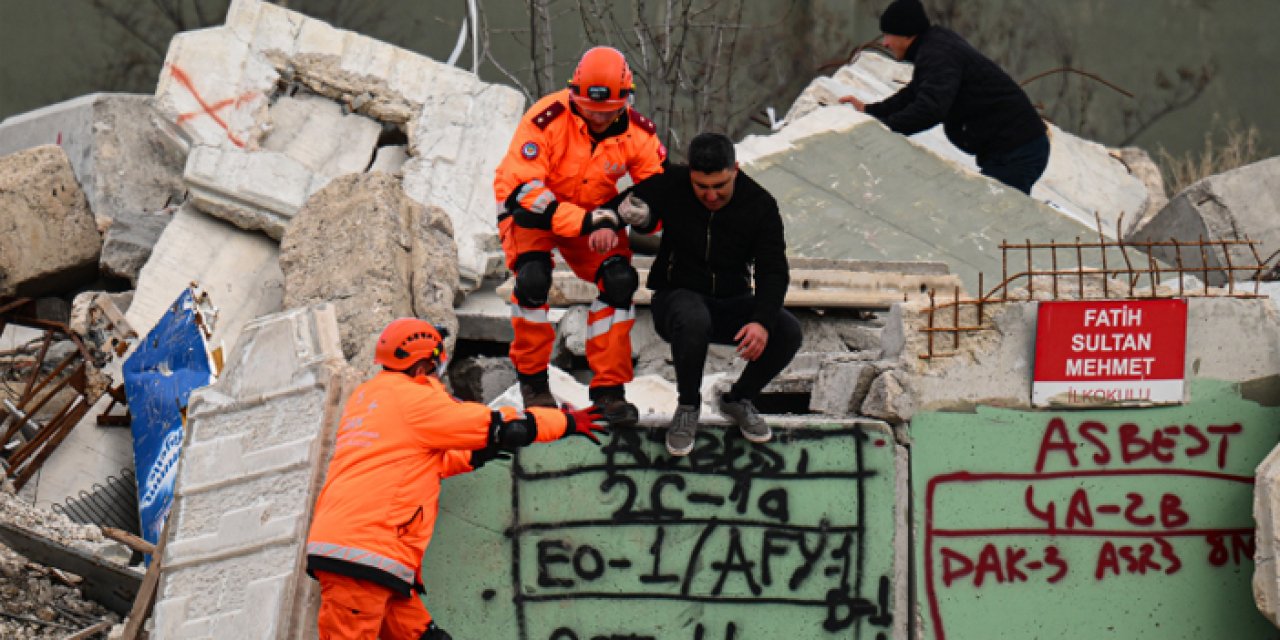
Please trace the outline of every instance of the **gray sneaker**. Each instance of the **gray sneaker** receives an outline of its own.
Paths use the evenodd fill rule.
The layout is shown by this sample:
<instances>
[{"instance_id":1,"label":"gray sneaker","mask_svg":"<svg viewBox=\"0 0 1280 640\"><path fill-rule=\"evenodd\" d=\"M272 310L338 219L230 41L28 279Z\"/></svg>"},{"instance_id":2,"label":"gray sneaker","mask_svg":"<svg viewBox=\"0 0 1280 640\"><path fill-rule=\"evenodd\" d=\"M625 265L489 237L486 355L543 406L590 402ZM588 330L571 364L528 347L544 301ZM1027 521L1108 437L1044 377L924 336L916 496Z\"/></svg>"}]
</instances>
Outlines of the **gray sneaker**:
<instances>
[{"instance_id":1,"label":"gray sneaker","mask_svg":"<svg viewBox=\"0 0 1280 640\"><path fill-rule=\"evenodd\" d=\"M678 405L676 409L666 434L666 447L669 453L674 456L684 456L690 453L694 445L700 410L697 406L683 405Z\"/></svg>"},{"instance_id":2,"label":"gray sneaker","mask_svg":"<svg viewBox=\"0 0 1280 640\"><path fill-rule=\"evenodd\" d=\"M744 400L728 401L723 393L719 398L718 403L719 410L724 417L738 426L743 436L748 440L755 443L764 443L771 440L772 434L771 429L761 416L750 400Z\"/></svg>"}]
</instances>

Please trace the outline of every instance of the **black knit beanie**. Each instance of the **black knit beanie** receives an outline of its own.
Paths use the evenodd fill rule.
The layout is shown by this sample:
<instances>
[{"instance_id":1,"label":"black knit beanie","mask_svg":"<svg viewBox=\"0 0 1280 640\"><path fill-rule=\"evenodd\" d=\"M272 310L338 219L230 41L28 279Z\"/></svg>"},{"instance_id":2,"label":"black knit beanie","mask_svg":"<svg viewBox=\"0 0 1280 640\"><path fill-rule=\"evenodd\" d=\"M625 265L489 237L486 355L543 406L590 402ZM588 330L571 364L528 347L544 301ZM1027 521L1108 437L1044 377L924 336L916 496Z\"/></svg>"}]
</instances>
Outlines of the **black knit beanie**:
<instances>
[{"instance_id":1,"label":"black knit beanie","mask_svg":"<svg viewBox=\"0 0 1280 640\"><path fill-rule=\"evenodd\" d=\"M886 9L880 17L880 29L882 33L907 37L919 35L929 28L931 24L926 15L920 0L894 0Z\"/></svg>"}]
</instances>

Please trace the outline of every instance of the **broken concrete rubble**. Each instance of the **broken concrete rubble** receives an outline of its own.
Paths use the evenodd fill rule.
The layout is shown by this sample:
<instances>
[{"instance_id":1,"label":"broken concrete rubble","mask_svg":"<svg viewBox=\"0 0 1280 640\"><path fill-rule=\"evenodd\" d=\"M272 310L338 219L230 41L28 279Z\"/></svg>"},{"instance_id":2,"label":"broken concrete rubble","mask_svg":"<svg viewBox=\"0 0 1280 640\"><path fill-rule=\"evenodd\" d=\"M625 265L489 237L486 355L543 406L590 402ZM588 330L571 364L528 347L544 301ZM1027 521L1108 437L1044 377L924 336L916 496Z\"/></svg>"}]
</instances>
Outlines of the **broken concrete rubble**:
<instances>
[{"instance_id":1,"label":"broken concrete rubble","mask_svg":"<svg viewBox=\"0 0 1280 640\"><path fill-rule=\"evenodd\" d=\"M449 369L448 380L452 393L460 399L485 403L489 403L517 382L516 370L508 357L487 357L481 356L460 359L450 364Z\"/></svg>"},{"instance_id":2,"label":"broken concrete rubble","mask_svg":"<svg viewBox=\"0 0 1280 640\"><path fill-rule=\"evenodd\" d=\"M813 387L810 398L809 409L827 415L839 416L860 415L871 415L860 410L878 371L875 364L865 360L839 356L827 356L822 359L813 382Z\"/></svg>"},{"instance_id":3,"label":"broken concrete rubble","mask_svg":"<svg viewBox=\"0 0 1280 640\"><path fill-rule=\"evenodd\" d=\"M486 275L502 268L493 215L492 175L525 104L522 95L514 89L482 82L470 73L259 0L234 0L223 27L178 34L171 43L155 96L157 107L194 144L223 150L217 157L252 157L225 164L229 174L222 174L219 162L203 161L214 173L200 173L199 182L220 188L217 202L206 197L206 205L253 227L273 232L303 199L326 183L286 154L273 154L272 103L281 87L299 86L380 123L402 128L408 140L409 160L401 165L406 193L424 205L441 207L453 223L461 261L459 267L467 288L475 288ZM271 191L259 189L237 167L246 164L262 167L282 177ZM327 163L334 172L352 170L357 162ZM349 151L364 158L363 172L369 161L362 141ZM229 99L223 108L209 114L201 105ZM265 216L269 222L248 222ZM257 207L254 216L244 211Z\"/></svg>"},{"instance_id":4,"label":"broken concrete rubble","mask_svg":"<svg viewBox=\"0 0 1280 640\"><path fill-rule=\"evenodd\" d=\"M58 146L46 145L0 157L0 297L57 292L82 279L91 279L96 270L102 242L87 201L77 181L66 154Z\"/></svg>"},{"instance_id":5,"label":"broken concrete rubble","mask_svg":"<svg viewBox=\"0 0 1280 640\"><path fill-rule=\"evenodd\" d=\"M186 150L163 133L164 126L153 109L151 96L97 93L87 95L0 121L0 156L41 145L56 144L65 151L93 213L106 227L99 266L104 273L134 280L171 215L169 206L181 200L184 188L180 177Z\"/></svg>"},{"instance_id":6,"label":"broken concrete rubble","mask_svg":"<svg viewBox=\"0 0 1280 640\"><path fill-rule=\"evenodd\" d=\"M1150 193L1143 180L1135 176L1105 148L1096 143L1078 138L1050 124L1052 148L1048 169L1032 190L1032 196L1087 227L1093 227L1095 211L1102 220L1104 233L1113 238L1117 232L1117 222L1122 214L1130 219L1147 209L1153 199L1163 198L1163 192ZM842 95L855 95L868 102L884 99L898 91L911 80L912 64L897 62L877 52L864 51L830 77L818 77L796 99L784 120L783 132L816 111L834 110L857 122L874 119L837 102ZM912 136L911 140L970 174L979 172L973 158L953 146L939 126ZM1003 189L1002 185L992 182L993 187Z\"/></svg>"},{"instance_id":7,"label":"broken concrete rubble","mask_svg":"<svg viewBox=\"0 0 1280 640\"><path fill-rule=\"evenodd\" d=\"M1173 197L1166 206L1127 236L1126 240L1134 242L1164 242L1174 238L1186 242L1227 240L1234 241L1253 240L1259 242L1254 251L1242 244L1231 247L1228 255L1215 248L1204 254L1197 251L1178 251L1166 246L1153 247L1153 255L1169 264L1179 264L1194 272L1199 268L1212 286L1220 285L1229 280L1250 280L1260 276L1249 271L1227 271L1231 266L1255 265L1280 251L1280 227L1277 223L1277 213L1280 209L1280 155L1200 180Z\"/></svg>"},{"instance_id":8,"label":"broken concrete rubble","mask_svg":"<svg viewBox=\"0 0 1280 640\"><path fill-rule=\"evenodd\" d=\"M334 303L343 339L343 351L355 366L371 366L376 338L386 324L397 317L418 316L447 327L454 336L458 331L453 306L458 286L457 255L449 219L439 207L426 207L407 197L397 180L385 173L347 175L335 180L308 201L286 232L280 251L280 264L285 276L285 308L295 308L325 301Z\"/></svg>"}]
</instances>

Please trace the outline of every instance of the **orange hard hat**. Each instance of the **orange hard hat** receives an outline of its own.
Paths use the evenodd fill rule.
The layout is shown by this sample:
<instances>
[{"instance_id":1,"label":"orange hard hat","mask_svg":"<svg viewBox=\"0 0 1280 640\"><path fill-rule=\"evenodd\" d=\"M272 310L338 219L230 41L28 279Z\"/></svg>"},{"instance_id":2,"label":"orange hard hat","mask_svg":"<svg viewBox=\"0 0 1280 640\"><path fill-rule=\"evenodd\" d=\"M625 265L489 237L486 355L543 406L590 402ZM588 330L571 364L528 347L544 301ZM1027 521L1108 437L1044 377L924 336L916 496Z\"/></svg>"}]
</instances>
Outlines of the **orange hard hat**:
<instances>
[{"instance_id":1,"label":"orange hard hat","mask_svg":"<svg viewBox=\"0 0 1280 640\"><path fill-rule=\"evenodd\" d=\"M579 107L594 111L609 111L627 106L634 91L633 76L623 54L613 47L599 46L588 50L581 59L569 84L571 97Z\"/></svg>"},{"instance_id":2,"label":"orange hard hat","mask_svg":"<svg viewBox=\"0 0 1280 640\"><path fill-rule=\"evenodd\" d=\"M379 337L375 353L375 362L390 370L403 371L422 359L437 359L441 364L446 359L442 336L448 333L419 318L400 318L388 324Z\"/></svg>"}]
</instances>

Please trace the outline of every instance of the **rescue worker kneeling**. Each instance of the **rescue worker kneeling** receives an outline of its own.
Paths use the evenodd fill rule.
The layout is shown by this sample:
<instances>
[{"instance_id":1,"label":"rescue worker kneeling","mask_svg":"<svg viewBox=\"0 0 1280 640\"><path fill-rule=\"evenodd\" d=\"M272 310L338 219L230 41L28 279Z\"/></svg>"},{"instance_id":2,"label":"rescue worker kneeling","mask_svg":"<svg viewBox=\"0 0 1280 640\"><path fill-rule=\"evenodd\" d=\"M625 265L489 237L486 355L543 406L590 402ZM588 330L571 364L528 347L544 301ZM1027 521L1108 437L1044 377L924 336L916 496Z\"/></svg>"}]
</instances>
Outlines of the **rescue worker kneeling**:
<instances>
[{"instance_id":1,"label":"rescue worker kneeling","mask_svg":"<svg viewBox=\"0 0 1280 640\"><path fill-rule=\"evenodd\" d=\"M420 565L434 530L442 478L477 469L487 461L535 442L549 442L578 433L599 444L596 434L606 432L597 408L532 408L522 412L506 406L496 412L483 404L456 400L446 390L438 377L446 361L442 333L424 320L403 317L387 325L378 341L374 359L384 370L356 388L347 402L324 485L317 502L307 542L307 572L320 582L322 601L318 619L319 637L324 640L368 638L450 640L450 636L436 625L421 599Z\"/></svg>"}]
</instances>

